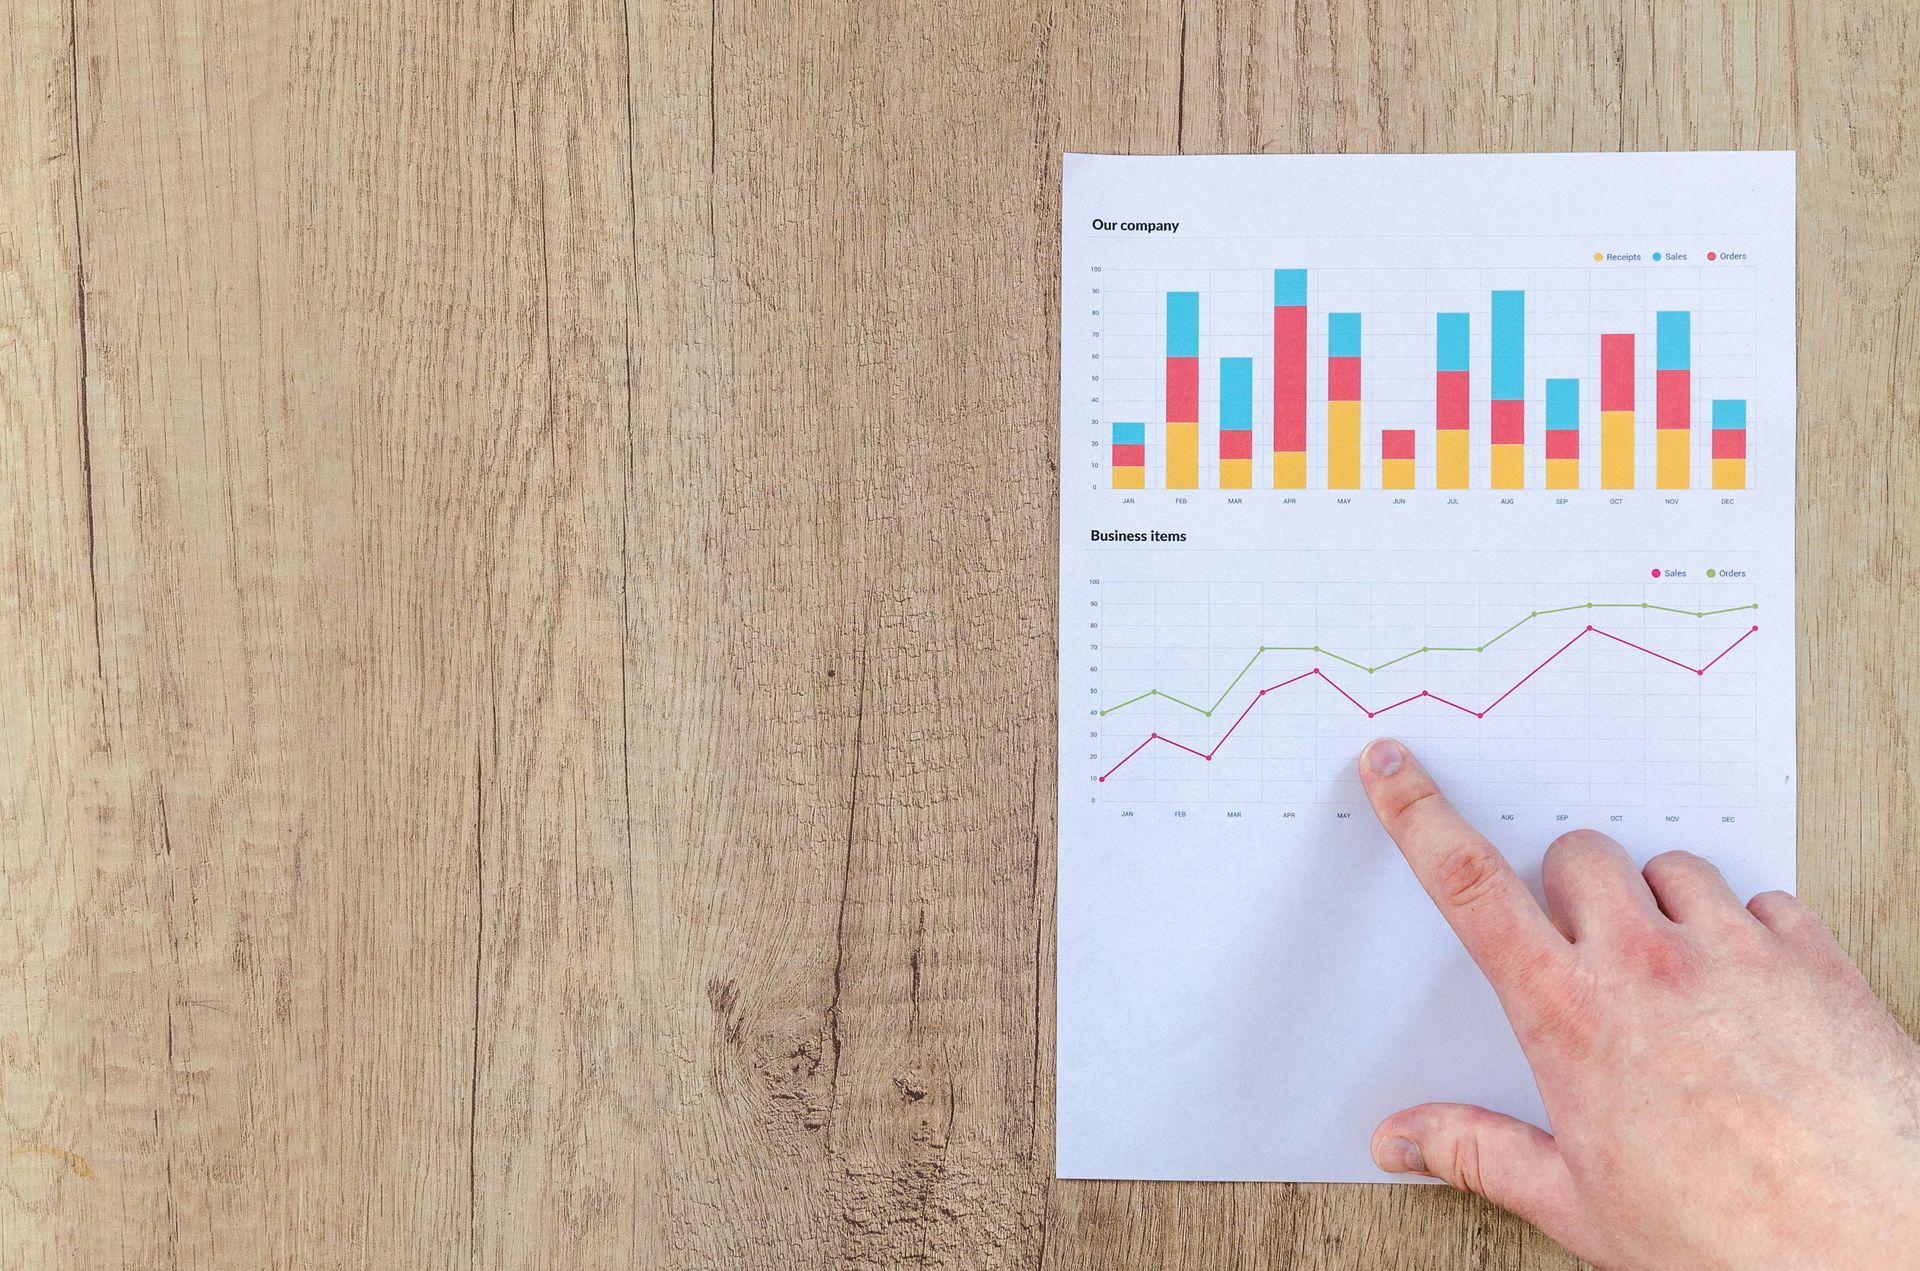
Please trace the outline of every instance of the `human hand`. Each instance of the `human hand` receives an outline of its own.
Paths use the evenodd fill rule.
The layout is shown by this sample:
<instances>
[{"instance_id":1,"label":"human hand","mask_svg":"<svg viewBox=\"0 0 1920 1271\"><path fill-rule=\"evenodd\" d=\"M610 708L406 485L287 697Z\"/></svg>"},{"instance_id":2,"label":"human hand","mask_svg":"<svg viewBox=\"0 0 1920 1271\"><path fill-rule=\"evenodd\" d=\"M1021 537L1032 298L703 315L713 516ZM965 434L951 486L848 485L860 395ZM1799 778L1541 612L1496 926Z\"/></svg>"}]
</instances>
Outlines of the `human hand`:
<instances>
[{"instance_id":1,"label":"human hand","mask_svg":"<svg viewBox=\"0 0 1920 1271\"><path fill-rule=\"evenodd\" d=\"M1902 1032L1819 918L1785 892L1764 892L1743 907L1713 864L1687 852L1667 852L1638 870L1620 845L1597 831L1577 830L1553 841L1542 866L1550 919L1498 851L1454 810L1406 746L1384 739L1367 747L1359 768L1373 807L1423 886L1495 989L1532 1068L1553 1133L1480 1107L1432 1102L1391 1115L1373 1132L1372 1155L1385 1171L1426 1173L1514 1211L1583 1257L1607 1268L1882 1268L1920 1266L1920 1048Z\"/></svg>"}]
</instances>

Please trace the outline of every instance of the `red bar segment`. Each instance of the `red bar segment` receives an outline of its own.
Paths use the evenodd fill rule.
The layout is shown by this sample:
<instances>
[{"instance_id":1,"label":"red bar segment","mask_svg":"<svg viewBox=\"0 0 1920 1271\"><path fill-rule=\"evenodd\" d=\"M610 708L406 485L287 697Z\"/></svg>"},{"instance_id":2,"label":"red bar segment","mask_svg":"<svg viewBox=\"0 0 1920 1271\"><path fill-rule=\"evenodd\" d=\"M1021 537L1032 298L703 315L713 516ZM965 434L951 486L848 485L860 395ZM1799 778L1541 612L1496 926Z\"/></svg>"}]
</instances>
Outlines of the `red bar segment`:
<instances>
[{"instance_id":1,"label":"red bar segment","mask_svg":"<svg viewBox=\"0 0 1920 1271\"><path fill-rule=\"evenodd\" d=\"M1465 371L1438 371L1436 375L1436 427L1443 429L1465 429L1469 427L1470 411L1470 373Z\"/></svg>"},{"instance_id":2,"label":"red bar segment","mask_svg":"<svg viewBox=\"0 0 1920 1271\"><path fill-rule=\"evenodd\" d=\"M1545 456L1549 459L1578 459L1580 455L1578 429L1550 429L1545 432Z\"/></svg>"},{"instance_id":3,"label":"red bar segment","mask_svg":"<svg viewBox=\"0 0 1920 1271\"><path fill-rule=\"evenodd\" d=\"M1386 429L1381 433L1383 459L1406 459L1410 460L1415 458L1415 431L1410 429Z\"/></svg>"},{"instance_id":4,"label":"red bar segment","mask_svg":"<svg viewBox=\"0 0 1920 1271\"><path fill-rule=\"evenodd\" d=\"M1746 434L1744 430L1727 429L1712 431L1712 458L1742 459L1746 458Z\"/></svg>"},{"instance_id":5,"label":"red bar segment","mask_svg":"<svg viewBox=\"0 0 1920 1271\"><path fill-rule=\"evenodd\" d=\"M1301 306L1282 306L1274 308L1274 446L1277 451L1305 451L1306 445L1308 388L1307 383L1307 309Z\"/></svg>"},{"instance_id":6,"label":"red bar segment","mask_svg":"<svg viewBox=\"0 0 1920 1271\"><path fill-rule=\"evenodd\" d=\"M1167 357L1166 404L1166 422L1199 423L1199 359L1195 357Z\"/></svg>"},{"instance_id":7,"label":"red bar segment","mask_svg":"<svg viewBox=\"0 0 1920 1271\"><path fill-rule=\"evenodd\" d=\"M1690 369L1668 369L1656 371L1656 422L1658 428L1688 428L1690 424Z\"/></svg>"},{"instance_id":8,"label":"red bar segment","mask_svg":"<svg viewBox=\"0 0 1920 1271\"><path fill-rule=\"evenodd\" d=\"M1603 334L1601 338L1601 411L1630 411L1635 408L1634 373L1634 336L1630 334Z\"/></svg>"},{"instance_id":9,"label":"red bar segment","mask_svg":"<svg viewBox=\"0 0 1920 1271\"><path fill-rule=\"evenodd\" d=\"M1328 400L1333 401L1361 401L1361 359L1357 357L1328 357Z\"/></svg>"},{"instance_id":10,"label":"red bar segment","mask_svg":"<svg viewBox=\"0 0 1920 1271\"><path fill-rule=\"evenodd\" d=\"M1145 462L1145 446L1141 444L1125 444L1117 443L1112 446L1112 462L1115 467L1143 467Z\"/></svg>"},{"instance_id":11,"label":"red bar segment","mask_svg":"<svg viewBox=\"0 0 1920 1271\"><path fill-rule=\"evenodd\" d=\"M1491 403L1492 411L1491 444L1524 444L1524 402L1520 400L1496 400Z\"/></svg>"},{"instance_id":12,"label":"red bar segment","mask_svg":"<svg viewBox=\"0 0 1920 1271\"><path fill-rule=\"evenodd\" d=\"M1222 429L1219 434L1219 450L1221 459L1249 459L1251 455L1251 430L1239 429Z\"/></svg>"}]
</instances>

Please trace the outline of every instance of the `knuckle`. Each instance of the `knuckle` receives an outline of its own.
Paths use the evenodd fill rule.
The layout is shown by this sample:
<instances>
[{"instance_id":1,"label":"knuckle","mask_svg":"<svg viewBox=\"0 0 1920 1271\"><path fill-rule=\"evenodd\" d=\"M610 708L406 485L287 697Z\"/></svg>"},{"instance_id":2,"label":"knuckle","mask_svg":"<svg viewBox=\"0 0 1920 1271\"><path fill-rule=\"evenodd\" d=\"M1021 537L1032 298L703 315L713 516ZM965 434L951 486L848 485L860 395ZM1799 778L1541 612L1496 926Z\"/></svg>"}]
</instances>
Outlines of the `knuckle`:
<instances>
[{"instance_id":1,"label":"knuckle","mask_svg":"<svg viewBox=\"0 0 1920 1271\"><path fill-rule=\"evenodd\" d=\"M1791 917L1797 911L1805 909L1791 893L1780 890L1769 890L1757 894L1749 901L1748 908L1759 916L1770 916Z\"/></svg>"},{"instance_id":2,"label":"knuckle","mask_svg":"<svg viewBox=\"0 0 1920 1271\"><path fill-rule=\"evenodd\" d=\"M1643 872L1650 876L1657 874L1676 874L1695 870L1708 864L1703 858L1685 849L1673 849L1659 854L1648 860Z\"/></svg>"},{"instance_id":3,"label":"knuckle","mask_svg":"<svg viewBox=\"0 0 1920 1271\"><path fill-rule=\"evenodd\" d=\"M1800 940L1819 935L1830 935L1822 919L1790 893L1776 890L1757 894L1747 905L1747 910L1778 937Z\"/></svg>"},{"instance_id":4,"label":"knuckle","mask_svg":"<svg viewBox=\"0 0 1920 1271\"><path fill-rule=\"evenodd\" d=\"M1601 832L1586 827L1568 831L1558 836L1550 843L1543 861L1543 868L1559 872L1577 872L1582 868L1617 850L1612 840Z\"/></svg>"},{"instance_id":5,"label":"knuckle","mask_svg":"<svg viewBox=\"0 0 1920 1271\"><path fill-rule=\"evenodd\" d=\"M1448 1156L1447 1181L1457 1189L1479 1196L1486 1196L1483 1156L1478 1137L1472 1133L1462 1133L1455 1138Z\"/></svg>"},{"instance_id":6,"label":"knuckle","mask_svg":"<svg viewBox=\"0 0 1920 1271\"><path fill-rule=\"evenodd\" d=\"M1419 814L1441 796L1438 787L1429 780L1415 779L1407 782L1390 792L1387 811L1390 819L1396 823L1403 822Z\"/></svg>"},{"instance_id":7,"label":"knuckle","mask_svg":"<svg viewBox=\"0 0 1920 1271\"><path fill-rule=\"evenodd\" d=\"M1687 941L1671 932L1654 927L1635 927L1622 936L1618 949L1619 958L1633 974L1657 985L1676 986L1693 981L1699 969L1700 957Z\"/></svg>"},{"instance_id":8,"label":"knuckle","mask_svg":"<svg viewBox=\"0 0 1920 1271\"><path fill-rule=\"evenodd\" d=\"M1467 840L1451 845L1441 856L1434 872L1435 891L1443 903L1454 908L1471 908L1496 891L1504 880L1504 863L1490 845L1480 840Z\"/></svg>"},{"instance_id":9,"label":"knuckle","mask_svg":"<svg viewBox=\"0 0 1920 1271\"><path fill-rule=\"evenodd\" d=\"M1726 891L1724 877L1711 860L1690 851L1677 849L1662 853L1650 859L1641 870L1643 877L1656 888L1676 889L1681 892L1709 893L1722 897Z\"/></svg>"},{"instance_id":10,"label":"knuckle","mask_svg":"<svg viewBox=\"0 0 1920 1271\"><path fill-rule=\"evenodd\" d=\"M1549 851L1559 850L1562 854L1606 846L1611 840L1600 831L1587 827L1579 827L1564 832L1555 838L1549 846Z\"/></svg>"}]
</instances>

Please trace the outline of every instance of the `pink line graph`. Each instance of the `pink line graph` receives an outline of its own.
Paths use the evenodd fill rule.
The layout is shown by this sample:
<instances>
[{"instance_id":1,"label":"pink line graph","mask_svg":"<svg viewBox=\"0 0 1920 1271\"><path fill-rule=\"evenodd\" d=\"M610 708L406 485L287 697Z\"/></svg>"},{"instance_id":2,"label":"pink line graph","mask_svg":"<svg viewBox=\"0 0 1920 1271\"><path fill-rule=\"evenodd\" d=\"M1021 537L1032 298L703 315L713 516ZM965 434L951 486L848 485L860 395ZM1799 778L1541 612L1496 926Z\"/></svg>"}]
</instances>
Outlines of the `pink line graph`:
<instances>
[{"instance_id":1,"label":"pink line graph","mask_svg":"<svg viewBox=\"0 0 1920 1271\"><path fill-rule=\"evenodd\" d=\"M1210 749L1202 751L1154 732L1136 746L1098 779L1104 782L1151 743L1159 742L1210 761L1262 699L1268 694L1312 678L1318 678L1370 719L1423 699L1433 701L1482 719L1547 666L1588 635L1597 635L1701 677L1710 669L1759 630L1758 624L1749 628L1702 666L1694 667L1589 624L1528 672L1485 707L1477 710L1425 690L1387 705L1370 709L1328 676L1318 667L1257 691L1254 697Z\"/></svg>"}]
</instances>

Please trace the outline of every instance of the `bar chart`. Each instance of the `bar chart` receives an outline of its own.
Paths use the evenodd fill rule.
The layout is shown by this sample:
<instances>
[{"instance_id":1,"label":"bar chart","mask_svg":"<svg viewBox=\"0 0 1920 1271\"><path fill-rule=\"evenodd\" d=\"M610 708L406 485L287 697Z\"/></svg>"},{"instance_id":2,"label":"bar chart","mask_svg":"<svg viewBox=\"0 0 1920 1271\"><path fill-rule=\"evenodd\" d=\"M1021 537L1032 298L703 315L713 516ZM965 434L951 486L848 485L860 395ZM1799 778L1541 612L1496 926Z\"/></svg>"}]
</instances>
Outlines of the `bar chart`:
<instances>
[{"instance_id":1,"label":"bar chart","mask_svg":"<svg viewBox=\"0 0 1920 1271\"><path fill-rule=\"evenodd\" d=\"M1112 490L1555 491L1742 491L1750 484L1745 432L1765 419L1752 397L1757 379L1753 271L1740 265L1683 261L1587 262L1516 267L1101 267L1093 288L1108 457L1103 483ZM1639 402L1652 399L1651 428L1641 425ZM1706 436L1692 426L1695 417L1712 419Z\"/></svg>"},{"instance_id":2,"label":"bar chart","mask_svg":"<svg viewBox=\"0 0 1920 1271\"><path fill-rule=\"evenodd\" d=\"M1436 314L1435 431L1437 486L1443 489L1464 489L1469 487L1471 433L1471 315L1462 311Z\"/></svg>"}]
</instances>

